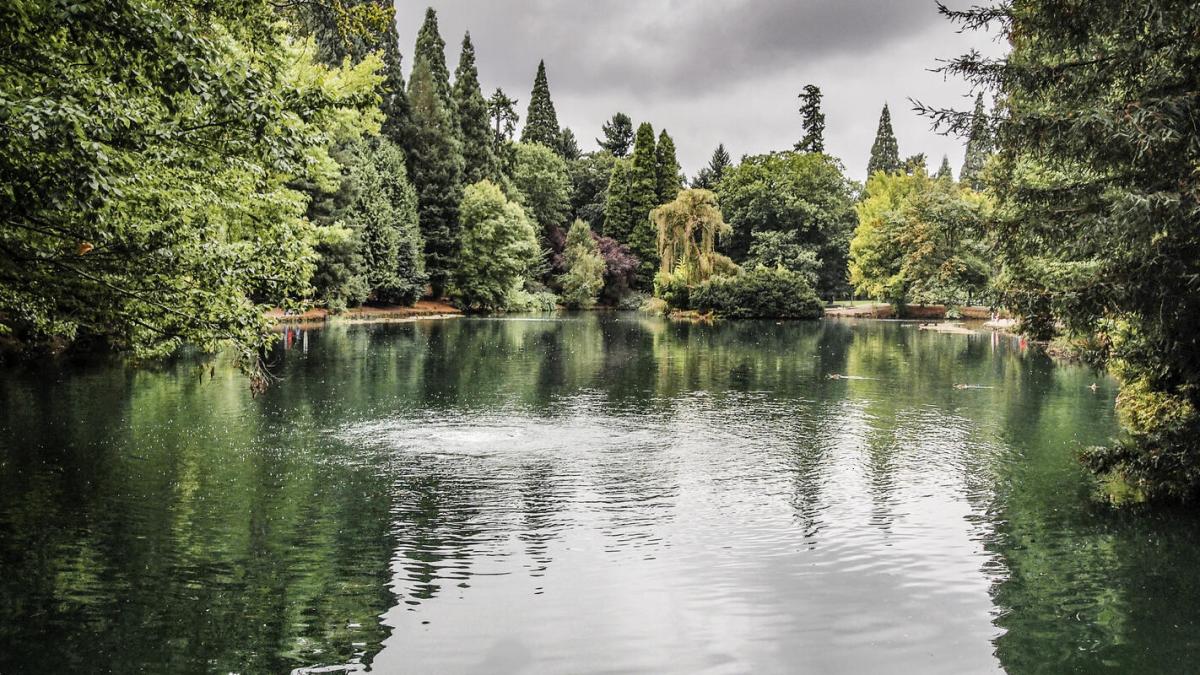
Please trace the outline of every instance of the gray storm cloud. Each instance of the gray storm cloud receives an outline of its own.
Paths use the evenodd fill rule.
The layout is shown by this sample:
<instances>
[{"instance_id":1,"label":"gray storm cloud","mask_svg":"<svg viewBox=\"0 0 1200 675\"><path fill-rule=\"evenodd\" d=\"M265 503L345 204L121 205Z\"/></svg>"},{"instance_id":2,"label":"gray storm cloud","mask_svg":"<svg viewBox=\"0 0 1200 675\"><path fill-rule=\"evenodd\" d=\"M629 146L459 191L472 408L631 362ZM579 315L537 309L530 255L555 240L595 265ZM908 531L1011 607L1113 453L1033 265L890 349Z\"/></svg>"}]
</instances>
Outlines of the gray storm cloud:
<instances>
[{"instance_id":1,"label":"gray storm cloud","mask_svg":"<svg viewBox=\"0 0 1200 675\"><path fill-rule=\"evenodd\" d=\"M911 111L910 97L940 105L968 107L969 87L928 71L942 59L974 48L993 54L1003 51L987 34L960 34L937 13L934 0L593 0L589 2L542 0L434 0L452 68L463 32L469 29L476 46L485 95L498 86L526 104L537 62L544 58L561 124L572 127L587 151L604 120L617 110L668 129L677 141L681 163L690 176L703 166L716 143L723 142L735 156L789 148L802 134L795 96L806 83L817 83L825 94L827 152L843 160L850 175L862 180L881 105L889 102L902 154L926 153L933 170L946 153L957 172L963 158L962 140L933 134L927 121ZM409 55L424 13L425 3L397 4L402 53Z\"/></svg>"}]
</instances>

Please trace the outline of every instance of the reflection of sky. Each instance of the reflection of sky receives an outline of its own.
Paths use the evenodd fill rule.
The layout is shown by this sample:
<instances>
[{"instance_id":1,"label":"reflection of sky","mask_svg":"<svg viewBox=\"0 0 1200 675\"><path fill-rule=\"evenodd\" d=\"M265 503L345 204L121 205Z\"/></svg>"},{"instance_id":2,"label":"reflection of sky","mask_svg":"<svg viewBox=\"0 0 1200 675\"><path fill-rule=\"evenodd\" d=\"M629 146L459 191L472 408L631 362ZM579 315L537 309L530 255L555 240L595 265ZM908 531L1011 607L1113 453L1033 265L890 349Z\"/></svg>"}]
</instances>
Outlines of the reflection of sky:
<instances>
[{"instance_id":1,"label":"reflection of sky","mask_svg":"<svg viewBox=\"0 0 1200 675\"><path fill-rule=\"evenodd\" d=\"M995 450L972 441L967 421L929 407L882 420L863 397L847 392L846 400L823 403L743 393L686 395L674 400L669 413L620 415L586 393L567 403L558 417L539 417L518 409L505 413L453 412L351 425L336 432L342 442L388 456L397 485L437 475L441 494L435 510L415 519L406 488L398 489L394 589L400 602L382 619L394 630L372 665L383 672L777 671L987 672L997 670L986 554L971 523L972 505L963 498L969 471L987 471L984 457ZM429 593L431 569L437 591Z\"/></svg>"}]
</instances>

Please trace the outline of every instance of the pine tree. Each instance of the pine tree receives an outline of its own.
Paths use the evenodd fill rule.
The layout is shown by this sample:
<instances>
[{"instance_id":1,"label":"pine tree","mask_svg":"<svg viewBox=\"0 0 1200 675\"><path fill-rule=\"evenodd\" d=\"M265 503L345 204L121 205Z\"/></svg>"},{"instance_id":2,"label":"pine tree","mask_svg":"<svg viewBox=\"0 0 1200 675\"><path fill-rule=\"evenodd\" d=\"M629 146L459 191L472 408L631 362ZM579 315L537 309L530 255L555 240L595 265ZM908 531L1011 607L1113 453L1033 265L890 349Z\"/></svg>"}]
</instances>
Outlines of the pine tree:
<instances>
[{"instance_id":1,"label":"pine tree","mask_svg":"<svg viewBox=\"0 0 1200 675\"><path fill-rule=\"evenodd\" d=\"M454 103L445 55L445 42L440 35L436 10L431 7L426 10L424 22L418 33L414 55L414 69L416 61L424 59L429 67L431 78L443 106L453 120L455 114Z\"/></svg>"},{"instance_id":2,"label":"pine tree","mask_svg":"<svg viewBox=\"0 0 1200 675\"><path fill-rule=\"evenodd\" d=\"M949 156L943 155L943 160L939 169L935 177L940 180L945 179L952 181L954 180L953 173L948 157Z\"/></svg>"},{"instance_id":3,"label":"pine tree","mask_svg":"<svg viewBox=\"0 0 1200 675\"><path fill-rule=\"evenodd\" d=\"M880 118L877 133L872 149L867 171L868 177L880 171L890 174L899 171L902 167L899 155L898 144L892 128L890 113L887 105L885 103Z\"/></svg>"},{"instance_id":4,"label":"pine tree","mask_svg":"<svg viewBox=\"0 0 1200 675\"><path fill-rule=\"evenodd\" d=\"M479 82L474 48L468 31L464 36L453 89L459 132L463 145L464 173L463 184L473 184L484 179L498 180L498 168L493 135L489 118L488 102L484 99Z\"/></svg>"},{"instance_id":5,"label":"pine tree","mask_svg":"<svg viewBox=\"0 0 1200 675\"><path fill-rule=\"evenodd\" d=\"M726 171L731 165L731 158L722 142L714 151L710 159L709 165L701 169L692 183L692 188L715 190L720 183Z\"/></svg>"},{"instance_id":6,"label":"pine tree","mask_svg":"<svg viewBox=\"0 0 1200 675\"><path fill-rule=\"evenodd\" d=\"M992 150L992 143L982 93L977 96L964 161L960 174L960 182L977 190L982 189L981 176L982 171Z\"/></svg>"},{"instance_id":7,"label":"pine tree","mask_svg":"<svg viewBox=\"0 0 1200 675\"><path fill-rule=\"evenodd\" d=\"M823 136L825 127L825 117L820 107L822 96L821 90L817 86L809 84L799 96L802 102L800 109L805 135L795 146L795 150L799 152L824 152L824 146Z\"/></svg>"},{"instance_id":8,"label":"pine tree","mask_svg":"<svg viewBox=\"0 0 1200 675\"><path fill-rule=\"evenodd\" d=\"M455 265L459 247L458 205L461 197L463 163L461 147L449 114L443 105L427 59L417 57L409 84L409 99L413 119L409 158L412 168L412 180L418 192L420 230L425 241L426 269L435 297L443 294Z\"/></svg>"},{"instance_id":9,"label":"pine tree","mask_svg":"<svg viewBox=\"0 0 1200 675\"><path fill-rule=\"evenodd\" d=\"M643 122L638 129L630 165L630 184L629 197L631 206L628 244L631 250L641 261L638 273L638 284L644 288L649 286L658 267L657 231L649 216L651 211L659 205L658 192L658 165L653 126Z\"/></svg>"},{"instance_id":10,"label":"pine tree","mask_svg":"<svg viewBox=\"0 0 1200 675\"><path fill-rule=\"evenodd\" d=\"M560 156L569 161L579 159L582 154L575 135L573 131L569 128L564 127L561 132L557 149Z\"/></svg>"},{"instance_id":11,"label":"pine tree","mask_svg":"<svg viewBox=\"0 0 1200 675\"><path fill-rule=\"evenodd\" d=\"M631 183L630 178L630 161L626 159L619 159L614 164L608 186L605 207L603 234L619 242L627 242L631 233L630 229L632 222L632 202L630 198Z\"/></svg>"},{"instance_id":12,"label":"pine tree","mask_svg":"<svg viewBox=\"0 0 1200 675\"><path fill-rule=\"evenodd\" d=\"M558 150L560 146L560 130L554 106L550 94L544 61L540 61L526 116L526 123L521 136L521 143L540 143L550 148Z\"/></svg>"},{"instance_id":13,"label":"pine tree","mask_svg":"<svg viewBox=\"0 0 1200 675\"><path fill-rule=\"evenodd\" d=\"M657 205L665 204L675 199L682 186L682 179L674 141L665 129L660 134L656 150L656 183Z\"/></svg>"},{"instance_id":14,"label":"pine tree","mask_svg":"<svg viewBox=\"0 0 1200 675\"><path fill-rule=\"evenodd\" d=\"M624 113L618 112L612 116L611 120L602 125L603 140L595 139L600 147L618 158L625 157L629 152L632 146L634 138L634 131L631 118Z\"/></svg>"},{"instance_id":15,"label":"pine tree","mask_svg":"<svg viewBox=\"0 0 1200 675\"><path fill-rule=\"evenodd\" d=\"M488 112L494 134L494 138L497 145L512 139L516 126L519 121L519 115L515 112L518 101L507 96L501 88L497 88L488 101Z\"/></svg>"}]
</instances>

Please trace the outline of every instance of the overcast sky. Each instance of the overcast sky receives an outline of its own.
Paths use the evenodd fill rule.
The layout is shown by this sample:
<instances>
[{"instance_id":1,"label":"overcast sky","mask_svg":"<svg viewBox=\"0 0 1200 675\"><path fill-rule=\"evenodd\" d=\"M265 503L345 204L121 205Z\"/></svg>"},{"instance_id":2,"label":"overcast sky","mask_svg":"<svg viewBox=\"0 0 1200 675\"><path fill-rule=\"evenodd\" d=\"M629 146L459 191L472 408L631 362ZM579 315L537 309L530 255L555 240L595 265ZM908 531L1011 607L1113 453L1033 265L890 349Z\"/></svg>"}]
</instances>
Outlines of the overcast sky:
<instances>
[{"instance_id":1,"label":"overcast sky","mask_svg":"<svg viewBox=\"0 0 1200 675\"><path fill-rule=\"evenodd\" d=\"M420 2L397 1L397 18L406 71L410 68L413 45L427 5L438 10L441 33L447 44L447 64L453 72L464 31L472 32L485 97L498 86L518 100L522 126L538 61L545 58L551 92L561 125L574 129L583 150L595 150L601 124L618 110L670 132L677 144L679 159L689 177L706 164L714 146L723 141L733 157L791 148L802 135L797 95L806 83L818 84L824 94L827 152L841 159L851 177L862 180L883 103L889 103L902 157L925 151L933 171L947 153L957 176L963 157L963 141L932 133L928 121L911 111L910 97L935 105L970 107L968 86L928 71L941 58L950 58L974 47L986 53L1000 54L1004 48L985 34L961 34L937 13L934 0L427 0Z\"/></svg>"}]
</instances>

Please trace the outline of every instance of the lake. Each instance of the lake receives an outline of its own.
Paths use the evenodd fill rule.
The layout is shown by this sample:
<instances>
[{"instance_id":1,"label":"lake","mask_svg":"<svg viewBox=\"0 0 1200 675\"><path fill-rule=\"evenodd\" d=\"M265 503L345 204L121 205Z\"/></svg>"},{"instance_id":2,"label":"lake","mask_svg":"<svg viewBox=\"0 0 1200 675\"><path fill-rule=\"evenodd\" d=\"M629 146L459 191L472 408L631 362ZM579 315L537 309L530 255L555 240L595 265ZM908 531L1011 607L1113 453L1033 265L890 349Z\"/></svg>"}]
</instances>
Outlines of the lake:
<instances>
[{"instance_id":1,"label":"lake","mask_svg":"<svg viewBox=\"0 0 1200 675\"><path fill-rule=\"evenodd\" d=\"M901 322L735 322L708 327L633 315L593 313L328 327L280 333L273 356L278 382L257 398L227 358L182 357L141 367L61 361L8 367L0 381L0 673L98 672L707 673L1088 673L1181 672L1193 669L1200 637L1200 520L1186 512L1113 510L1100 504L1074 453L1115 436L1114 383L1087 369L1055 362L1004 336L938 334Z\"/></svg>"}]
</instances>

